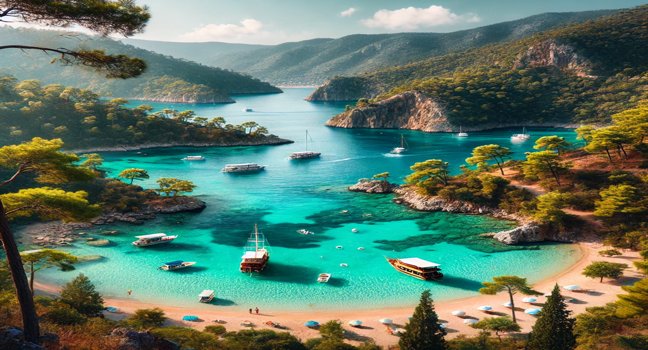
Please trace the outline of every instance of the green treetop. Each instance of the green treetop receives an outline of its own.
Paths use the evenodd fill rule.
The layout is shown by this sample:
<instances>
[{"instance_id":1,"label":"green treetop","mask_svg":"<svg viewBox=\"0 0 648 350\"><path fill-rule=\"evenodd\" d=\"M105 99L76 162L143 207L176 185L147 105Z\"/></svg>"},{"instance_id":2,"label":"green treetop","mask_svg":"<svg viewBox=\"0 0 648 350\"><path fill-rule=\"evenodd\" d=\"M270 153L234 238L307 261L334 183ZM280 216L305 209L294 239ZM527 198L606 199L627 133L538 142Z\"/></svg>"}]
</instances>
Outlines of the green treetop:
<instances>
[{"instance_id":1,"label":"green treetop","mask_svg":"<svg viewBox=\"0 0 648 350\"><path fill-rule=\"evenodd\" d=\"M588 145L592 138L592 132L596 129L594 126L588 125L584 125L576 129L577 137L578 140L583 140L585 143L585 145Z\"/></svg>"},{"instance_id":2,"label":"green treetop","mask_svg":"<svg viewBox=\"0 0 648 350\"><path fill-rule=\"evenodd\" d=\"M51 249L41 249L39 250L22 252L21 257L23 261L29 268L30 279L29 281L32 294L34 291L34 285L35 273L40 270L56 266L60 267L63 269L67 269L69 265L77 262L77 257L73 255L63 251Z\"/></svg>"},{"instance_id":3,"label":"green treetop","mask_svg":"<svg viewBox=\"0 0 648 350\"><path fill-rule=\"evenodd\" d=\"M547 224L555 224L561 227L567 215L562 209L567 206L567 203L571 196L568 194L557 191L553 191L539 196L537 198L536 208L533 214L535 220Z\"/></svg>"},{"instance_id":4,"label":"green treetop","mask_svg":"<svg viewBox=\"0 0 648 350\"><path fill-rule=\"evenodd\" d=\"M553 135L554 136L543 136L536 140L534 147L534 149L539 150L555 151L560 154L571 147L571 144L562 137L557 136Z\"/></svg>"},{"instance_id":5,"label":"green treetop","mask_svg":"<svg viewBox=\"0 0 648 350\"><path fill-rule=\"evenodd\" d=\"M332 320L325 323L320 326L319 331L323 339L323 342L335 344L343 343L344 339L344 334L345 332L340 321L336 320Z\"/></svg>"},{"instance_id":6,"label":"green treetop","mask_svg":"<svg viewBox=\"0 0 648 350\"><path fill-rule=\"evenodd\" d=\"M594 278L600 278L600 283L605 278L617 279L623 275L623 270L627 268L628 265L619 263L615 263L603 261L598 261L592 263L584 268L582 274L587 277Z\"/></svg>"},{"instance_id":7,"label":"green treetop","mask_svg":"<svg viewBox=\"0 0 648 350\"><path fill-rule=\"evenodd\" d=\"M92 154L85 154L82 156L84 159L80 166L84 167L89 168L95 171L97 170L97 168L103 164L103 159L99 154L95 153L90 153Z\"/></svg>"},{"instance_id":8,"label":"green treetop","mask_svg":"<svg viewBox=\"0 0 648 350\"><path fill-rule=\"evenodd\" d=\"M423 162L418 162L409 168L414 172L407 176L405 180L408 183L419 187L429 192L434 188L440 185L443 186L448 185L449 177L448 163L437 159L431 159Z\"/></svg>"},{"instance_id":9,"label":"green treetop","mask_svg":"<svg viewBox=\"0 0 648 350\"><path fill-rule=\"evenodd\" d=\"M80 313L87 316L95 316L104 309L103 300L102 296L95 290L95 287L85 275L81 274L73 280L65 285L61 292L60 301L75 309Z\"/></svg>"},{"instance_id":10,"label":"green treetop","mask_svg":"<svg viewBox=\"0 0 648 350\"><path fill-rule=\"evenodd\" d=\"M372 179L384 181L387 181L390 176L390 173L388 172L384 172L382 173L376 174L372 176Z\"/></svg>"},{"instance_id":11,"label":"green treetop","mask_svg":"<svg viewBox=\"0 0 648 350\"><path fill-rule=\"evenodd\" d=\"M616 313L620 317L630 317L638 315L646 315L648 312L648 278L644 278L631 286L624 286L621 288L629 294L622 294L618 296L619 300L617 302L618 308Z\"/></svg>"},{"instance_id":12,"label":"green treetop","mask_svg":"<svg viewBox=\"0 0 648 350\"><path fill-rule=\"evenodd\" d=\"M532 152L526 152L526 160L523 164L523 171L525 176L532 179L536 178L545 179L551 176L555 181L557 185L560 185L560 175L566 171L567 166L561 162L558 154L553 151L547 150L546 151Z\"/></svg>"},{"instance_id":13,"label":"green treetop","mask_svg":"<svg viewBox=\"0 0 648 350\"><path fill-rule=\"evenodd\" d=\"M472 156L466 159L466 163L470 165L474 165L483 166L488 164L488 161L494 161L497 165L500 170L502 175L504 175L503 165L505 161L511 157L512 153L509 148L494 144L485 145L474 148L472 152Z\"/></svg>"},{"instance_id":14,"label":"green treetop","mask_svg":"<svg viewBox=\"0 0 648 350\"><path fill-rule=\"evenodd\" d=\"M646 204L646 199L642 196L637 188L633 186L625 184L618 185L612 185L600 192L601 200L595 202L596 208L595 207L594 215L601 217L625 217L644 213L647 209Z\"/></svg>"},{"instance_id":15,"label":"green treetop","mask_svg":"<svg viewBox=\"0 0 648 350\"><path fill-rule=\"evenodd\" d=\"M160 187L157 190L158 192L163 193L167 196L175 196L182 193L187 193L192 192L197 187L193 182L186 180L182 180L175 178L160 178L156 181Z\"/></svg>"},{"instance_id":16,"label":"green treetop","mask_svg":"<svg viewBox=\"0 0 648 350\"><path fill-rule=\"evenodd\" d=\"M483 282L484 287L478 290L482 294L494 295L505 290L508 294L511 305L511 310L513 322L516 322L515 307L513 296L519 292L526 295L539 295L542 294L532 289L527 283L526 278L508 275L506 276L498 276L494 277L492 282Z\"/></svg>"},{"instance_id":17,"label":"green treetop","mask_svg":"<svg viewBox=\"0 0 648 350\"><path fill-rule=\"evenodd\" d=\"M646 136L648 135L648 100L642 100L638 106L613 115L612 119L614 123L624 129L629 131L636 143L641 144Z\"/></svg>"},{"instance_id":18,"label":"green treetop","mask_svg":"<svg viewBox=\"0 0 648 350\"><path fill-rule=\"evenodd\" d=\"M567 308L564 299L561 295L558 285L555 286L543 307L535 323L529 336L529 340L526 350L536 350L555 349L570 350L575 348L576 344L576 339L573 332L575 322L574 318L569 317L571 313Z\"/></svg>"},{"instance_id":19,"label":"green treetop","mask_svg":"<svg viewBox=\"0 0 648 350\"><path fill-rule=\"evenodd\" d=\"M418 305L415 310L412 318L405 326L405 332L401 334L399 344L400 350L443 350L448 348L444 338L446 332L440 327L438 316L435 311L430 291L426 290L422 294Z\"/></svg>"},{"instance_id":20,"label":"green treetop","mask_svg":"<svg viewBox=\"0 0 648 350\"><path fill-rule=\"evenodd\" d=\"M605 151L610 162L612 163L612 159L610 151L616 149L619 156L622 154L627 159L627 153L624 145L632 144L634 140L633 134L628 130L622 127L615 125L595 130L591 133L591 140L585 148L586 151L591 152L596 152Z\"/></svg>"},{"instance_id":21,"label":"green treetop","mask_svg":"<svg viewBox=\"0 0 648 350\"><path fill-rule=\"evenodd\" d=\"M118 177L130 180L129 184L133 184L134 180L142 180L150 178L148 173L145 169L137 168L130 168L128 169L124 169L118 176Z\"/></svg>"},{"instance_id":22,"label":"green treetop","mask_svg":"<svg viewBox=\"0 0 648 350\"><path fill-rule=\"evenodd\" d=\"M488 331L494 331L501 343L501 337L500 332L518 332L522 329L517 323L513 321L508 317L496 317L494 318L485 318L476 323L471 326L475 328L482 329Z\"/></svg>"}]
</instances>

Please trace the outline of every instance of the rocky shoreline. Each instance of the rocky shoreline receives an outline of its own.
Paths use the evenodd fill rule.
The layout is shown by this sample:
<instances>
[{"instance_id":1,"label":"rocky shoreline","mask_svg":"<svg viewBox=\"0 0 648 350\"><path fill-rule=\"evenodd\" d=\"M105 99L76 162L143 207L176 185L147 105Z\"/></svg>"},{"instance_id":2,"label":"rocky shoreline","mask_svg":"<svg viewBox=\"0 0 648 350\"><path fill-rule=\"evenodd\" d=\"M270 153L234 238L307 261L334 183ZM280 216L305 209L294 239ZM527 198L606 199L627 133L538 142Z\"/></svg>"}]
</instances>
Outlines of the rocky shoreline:
<instances>
[{"instance_id":1,"label":"rocky shoreline","mask_svg":"<svg viewBox=\"0 0 648 350\"><path fill-rule=\"evenodd\" d=\"M77 153L104 152L113 152L136 151L159 148L186 147L194 147L198 148L211 147L227 147L250 146L281 145L294 143L294 141L280 138L274 135L272 135L262 140L246 141L223 143L171 143L153 143L138 145L110 146L83 148L68 150L68 152Z\"/></svg>"},{"instance_id":2,"label":"rocky shoreline","mask_svg":"<svg viewBox=\"0 0 648 350\"><path fill-rule=\"evenodd\" d=\"M393 193L399 186L399 185L391 183L385 180L380 180L360 179L357 183L347 188L349 191L356 192L372 193L383 194Z\"/></svg>"},{"instance_id":3,"label":"rocky shoreline","mask_svg":"<svg viewBox=\"0 0 648 350\"><path fill-rule=\"evenodd\" d=\"M36 223L27 226L20 231L21 235L21 244L31 244L43 247L51 247L71 245L74 242L85 237L86 232L81 231L90 229L95 226L99 226L118 222L122 222L137 225L142 225L145 221L154 219L159 214L165 214L199 212L206 208L206 203L203 201L194 197L178 196L180 197L160 197L146 202L142 210L135 212L121 213L115 212L105 213L89 222L77 223L54 222ZM117 233L111 231L104 234L108 235ZM93 241L90 237L85 239L89 241Z\"/></svg>"}]
</instances>

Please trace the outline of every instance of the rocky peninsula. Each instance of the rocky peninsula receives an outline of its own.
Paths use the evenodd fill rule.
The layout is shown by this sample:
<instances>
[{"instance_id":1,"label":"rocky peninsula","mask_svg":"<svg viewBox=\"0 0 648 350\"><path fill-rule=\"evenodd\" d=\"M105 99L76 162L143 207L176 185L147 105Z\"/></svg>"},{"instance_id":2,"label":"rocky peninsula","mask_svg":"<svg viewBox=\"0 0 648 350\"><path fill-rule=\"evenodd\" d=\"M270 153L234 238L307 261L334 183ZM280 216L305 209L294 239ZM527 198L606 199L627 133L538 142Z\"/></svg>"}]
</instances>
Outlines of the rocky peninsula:
<instances>
[{"instance_id":1,"label":"rocky peninsula","mask_svg":"<svg viewBox=\"0 0 648 350\"><path fill-rule=\"evenodd\" d=\"M193 147L197 148L212 147L227 147L250 146L270 146L288 144L294 143L294 141L281 138L275 135L271 135L260 138L234 141L210 142L190 142L168 143L151 143L132 145L102 146L68 150L69 152L76 153L105 152L139 151L147 149L181 147Z\"/></svg>"}]
</instances>

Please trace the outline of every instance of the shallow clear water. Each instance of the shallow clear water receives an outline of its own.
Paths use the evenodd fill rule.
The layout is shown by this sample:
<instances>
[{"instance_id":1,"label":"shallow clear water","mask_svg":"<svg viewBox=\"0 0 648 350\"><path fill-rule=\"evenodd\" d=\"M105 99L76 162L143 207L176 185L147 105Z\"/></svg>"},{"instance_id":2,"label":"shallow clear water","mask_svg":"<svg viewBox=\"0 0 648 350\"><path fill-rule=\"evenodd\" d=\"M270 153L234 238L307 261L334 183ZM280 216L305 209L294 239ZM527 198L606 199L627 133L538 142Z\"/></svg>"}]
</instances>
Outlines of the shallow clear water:
<instances>
[{"instance_id":1,"label":"shallow clear water","mask_svg":"<svg viewBox=\"0 0 648 350\"><path fill-rule=\"evenodd\" d=\"M89 276L103 294L110 296L125 296L128 289L133 289L133 297L143 300L178 305L194 305L201 289L216 289L219 305L245 308L256 306L290 309L321 308L366 308L412 304L424 289L431 289L436 300L474 295L482 282L501 274L516 274L536 281L552 274L577 260L580 252L572 245L550 245L510 247L482 238L478 234L509 228L510 223L485 217L440 213L419 213L391 203L392 196L349 193L344 188L360 178L389 170L393 181L401 182L414 162L437 157L449 161L455 173L476 145L499 143L510 147L518 159L532 149L533 140L543 135L557 134L573 141L574 133L569 130L531 130L532 139L522 144L511 144L510 135L518 130L504 130L475 133L464 139L452 135L390 130L349 130L323 127L327 118L345 109L343 104L310 103L303 100L310 89L287 89L284 94L239 97L236 105L189 105L151 104L156 108L194 109L201 117L223 116L232 124L254 119L279 136L294 140L295 144L269 147L191 148L160 149L137 152L104 153L105 167L111 177L126 167L142 167L149 171L152 178L139 184L153 188L158 177L176 177L192 180L199 186L194 193L209 204L201 214L166 215L140 226L118 225L105 226L88 233L97 238L103 230L119 230L118 236L105 236L113 243L106 247L92 247L80 242L70 249L76 255L103 255L102 261L78 264L77 271ZM270 265L260 276L249 276L238 271L242 247L254 224L258 223L272 246ZM446 277L441 282L422 282L397 272L385 261L384 257L418 257L441 263ZM135 235L157 232L179 234L179 239L166 246L135 248L130 243ZM230 175L219 172L225 163L254 162L268 166L266 171L252 175ZM314 141L309 148L322 152L320 160L292 161L287 157L292 151L304 150L304 132L307 128ZM178 259L199 262L194 268L176 272L164 272L156 268L164 262ZM39 279L60 284L69 280L76 274L51 269L39 272ZM410 150L402 156L390 156L389 150L398 145L401 132L405 135ZM190 154L200 154L208 158L205 162L184 162L179 159ZM318 284L315 279L321 271L334 274L329 284ZM301 227L314 231L315 235L303 236L296 233ZM245 107L253 108L255 113L242 112ZM352 233L351 228L358 228L360 233Z\"/></svg>"}]
</instances>

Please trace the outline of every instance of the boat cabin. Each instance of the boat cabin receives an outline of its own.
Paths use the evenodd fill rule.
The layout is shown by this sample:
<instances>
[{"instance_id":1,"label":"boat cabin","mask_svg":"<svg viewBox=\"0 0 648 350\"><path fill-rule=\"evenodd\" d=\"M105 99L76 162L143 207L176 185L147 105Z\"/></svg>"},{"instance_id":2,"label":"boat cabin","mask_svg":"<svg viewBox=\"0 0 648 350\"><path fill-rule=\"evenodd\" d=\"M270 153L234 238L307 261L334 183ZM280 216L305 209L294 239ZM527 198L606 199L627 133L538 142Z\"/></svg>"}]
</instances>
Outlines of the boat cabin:
<instances>
[{"instance_id":1,"label":"boat cabin","mask_svg":"<svg viewBox=\"0 0 648 350\"><path fill-rule=\"evenodd\" d=\"M199 295L199 301L202 303L208 303L212 301L215 297L215 295L214 290L203 290Z\"/></svg>"},{"instance_id":2,"label":"boat cabin","mask_svg":"<svg viewBox=\"0 0 648 350\"><path fill-rule=\"evenodd\" d=\"M416 278L424 280L435 280L443 277L439 264L418 258L414 257L413 258L393 259L387 259L390 264L398 271Z\"/></svg>"}]
</instances>

